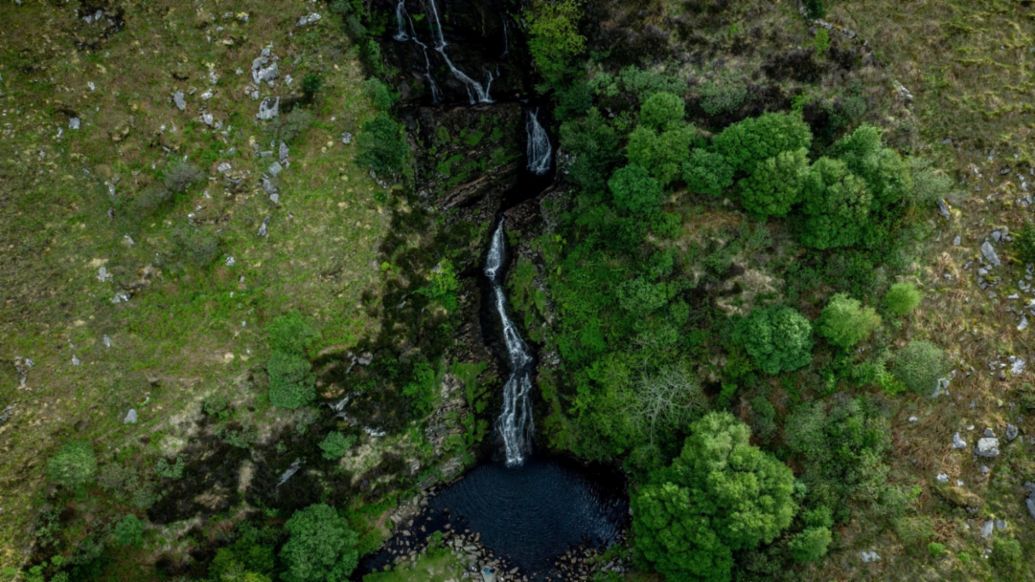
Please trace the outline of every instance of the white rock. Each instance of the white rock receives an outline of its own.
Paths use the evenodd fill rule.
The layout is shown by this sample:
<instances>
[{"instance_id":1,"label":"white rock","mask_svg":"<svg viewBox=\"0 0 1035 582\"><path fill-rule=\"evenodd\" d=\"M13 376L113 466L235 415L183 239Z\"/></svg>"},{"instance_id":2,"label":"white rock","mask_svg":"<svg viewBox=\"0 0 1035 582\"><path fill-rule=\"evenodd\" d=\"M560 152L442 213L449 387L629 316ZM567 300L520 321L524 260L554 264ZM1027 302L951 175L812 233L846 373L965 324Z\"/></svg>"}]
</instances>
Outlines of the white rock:
<instances>
[{"instance_id":1,"label":"white rock","mask_svg":"<svg viewBox=\"0 0 1035 582\"><path fill-rule=\"evenodd\" d=\"M112 280L112 276L107 270L105 266L100 266L98 270L97 277L98 281L102 282L106 282Z\"/></svg>"},{"instance_id":2,"label":"white rock","mask_svg":"<svg viewBox=\"0 0 1035 582\"><path fill-rule=\"evenodd\" d=\"M870 550L866 551L860 551L860 557L863 563L870 563L880 561L881 559L880 555L875 551Z\"/></svg>"},{"instance_id":3,"label":"white rock","mask_svg":"<svg viewBox=\"0 0 1035 582\"><path fill-rule=\"evenodd\" d=\"M70 117L68 125L71 130L76 130L80 129L81 123L80 117Z\"/></svg>"},{"instance_id":4,"label":"white rock","mask_svg":"<svg viewBox=\"0 0 1035 582\"><path fill-rule=\"evenodd\" d=\"M184 93L181 91L177 91L173 93L172 97L174 104L178 110L182 111L186 111L186 102Z\"/></svg>"},{"instance_id":5,"label":"white rock","mask_svg":"<svg viewBox=\"0 0 1035 582\"><path fill-rule=\"evenodd\" d=\"M279 96L274 98L264 98L260 104L259 110L256 116L257 119L265 121L271 120L277 117L279 113L279 106L280 100Z\"/></svg>"},{"instance_id":6,"label":"white rock","mask_svg":"<svg viewBox=\"0 0 1035 582\"><path fill-rule=\"evenodd\" d=\"M959 432L955 432L952 438L952 448L958 450L967 448L967 444L965 440L961 436Z\"/></svg>"},{"instance_id":7,"label":"white rock","mask_svg":"<svg viewBox=\"0 0 1035 582\"><path fill-rule=\"evenodd\" d=\"M131 407L128 411L123 420L124 424L136 424L138 419L137 411Z\"/></svg>"},{"instance_id":8,"label":"white rock","mask_svg":"<svg viewBox=\"0 0 1035 582\"><path fill-rule=\"evenodd\" d=\"M297 22L297 26L300 27L308 26L317 22L321 19L321 15L314 12L300 18Z\"/></svg>"},{"instance_id":9,"label":"white rock","mask_svg":"<svg viewBox=\"0 0 1035 582\"><path fill-rule=\"evenodd\" d=\"M946 473L942 472L943 473L939 473L936 477L936 481L941 484L947 484L949 481L949 477Z\"/></svg>"},{"instance_id":10,"label":"white rock","mask_svg":"<svg viewBox=\"0 0 1035 582\"><path fill-rule=\"evenodd\" d=\"M232 256L228 256L225 261L226 266L231 267L233 267L236 263L235 258Z\"/></svg>"}]
</instances>

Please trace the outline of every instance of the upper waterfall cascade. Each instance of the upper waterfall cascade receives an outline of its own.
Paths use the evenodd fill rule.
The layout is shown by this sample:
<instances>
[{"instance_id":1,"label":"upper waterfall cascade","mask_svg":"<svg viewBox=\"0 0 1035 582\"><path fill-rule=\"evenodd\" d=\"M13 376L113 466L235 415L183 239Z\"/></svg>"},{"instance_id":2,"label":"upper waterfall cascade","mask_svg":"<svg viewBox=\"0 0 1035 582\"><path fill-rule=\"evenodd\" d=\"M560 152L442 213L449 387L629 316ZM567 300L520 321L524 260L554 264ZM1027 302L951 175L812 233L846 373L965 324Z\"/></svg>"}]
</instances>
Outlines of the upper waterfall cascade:
<instances>
[{"instance_id":1,"label":"upper waterfall cascade","mask_svg":"<svg viewBox=\"0 0 1035 582\"><path fill-rule=\"evenodd\" d=\"M503 267L505 247L504 221L501 219L493 234L484 269L484 273L491 285L496 310L501 322L504 342L507 352L510 373L504 386L503 405L497 421L497 429L503 440L507 466L517 466L523 463L530 447L532 424L531 404L530 400L534 360L525 342L507 312L507 303L503 288Z\"/></svg>"},{"instance_id":2,"label":"upper waterfall cascade","mask_svg":"<svg viewBox=\"0 0 1035 582\"><path fill-rule=\"evenodd\" d=\"M526 128L527 138L527 169L537 175L544 175L549 171L552 157L552 147L547 132L538 119L538 110L529 112Z\"/></svg>"}]
</instances>

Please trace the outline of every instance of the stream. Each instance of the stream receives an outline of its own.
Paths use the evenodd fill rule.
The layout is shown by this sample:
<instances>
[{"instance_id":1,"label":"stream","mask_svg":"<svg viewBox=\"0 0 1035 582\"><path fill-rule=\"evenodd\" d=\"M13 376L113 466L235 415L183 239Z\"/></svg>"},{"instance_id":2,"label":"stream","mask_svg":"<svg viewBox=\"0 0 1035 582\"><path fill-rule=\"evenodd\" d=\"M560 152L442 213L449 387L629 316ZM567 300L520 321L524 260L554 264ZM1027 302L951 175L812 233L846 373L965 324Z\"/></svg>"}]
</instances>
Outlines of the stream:
<instances>
[{"instance_id":1,"label":"stream","mask_svg":"<svg viewBox=\"0 0 1035 582\"><path fill-rule=\"evenodd\" d=\"M482 321L483 333L490 345L497 345L507 372L494 425L500 460L483 460L459 479L431 493L412 523L402 525L379 551L362 558L357 576L391 567L395 561L423 550L433 532L443 532L479 566L510 572L516 570L530 579L554 579L565 576L565 552L607 548L621 539L629 516L623 476L613 469L582 464L566 458L534 452L536 357L511 314L505 288L508 260L507 205L504 201L496 212L481 271L487 284L482 300L492 309L492 318ZM491 89L501 70L476 59L482 70L475 72L470 53L447 41L443 22L453 22L434 0L399 0L393 5L396 30L388 32L385 42L412 44L415 51L407 62L411 73L425 79L425 95L433 107L449 107L450 91L454 102L465 97L468 106L495 108L498 99L515 99L511 96L492 97ZM524 165L521 178L503 200L534 200L550 185L554 151L540 108L524 105L525 122ZM482 52L501 58L513 51L525 50L518 32L508 27L508 15L502 11L499 38L480 39ZM466 59L467 72L450 57L449 50ZM449 3L449 8L465 4ZM471 0L465 5L478 6Z\"/></svg>"}]
</instances>

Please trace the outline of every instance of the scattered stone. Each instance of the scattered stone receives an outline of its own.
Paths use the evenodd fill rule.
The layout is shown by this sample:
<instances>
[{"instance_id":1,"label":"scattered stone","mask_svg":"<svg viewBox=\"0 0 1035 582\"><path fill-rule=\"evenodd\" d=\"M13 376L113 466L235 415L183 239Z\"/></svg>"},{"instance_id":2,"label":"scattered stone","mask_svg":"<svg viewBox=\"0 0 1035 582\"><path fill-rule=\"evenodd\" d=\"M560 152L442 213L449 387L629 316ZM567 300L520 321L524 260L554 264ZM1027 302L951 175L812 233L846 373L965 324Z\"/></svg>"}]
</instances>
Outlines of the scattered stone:
<instances>
[{"instance_id":1,"label":"scattered stone","mask_svg":"<svg viewBox=\"0 0 1035 582\"><path fill-rule=\"evenodd\" d=\"M373 354L370 352L364 352L356 360L359 365L363 366L367 366L371 364L373 359Z\"/></svg>"},{"instance_id":2,"label":"scattered stone","mask_svg":"<svg viewBox=\"0 0 1035 582\"><path fill-rule=\"evenodd\" d=\"M951 214L948 205L944 199L938 199L937 203L940 214L947 220L951 219Z\"/></svg>"},{"instance_id":3,"label":"scattered stone","mask_svg":"<svg viewBox=\"0 0 1035 582\"><path fill-rule=\"evenodd\" d=\"M908 418L908 422L911 423L915 423L919 420L917 416L913 415Z\"/></svg>"},{"instance_id":4,"label":"scattered stone","mask_svg":"<svg viewBox=\"0 0 1035 582\"><path fill-rule=\"evenodd\" d=\"M15 368L19 378L19 389L27 389L27 379L29 370L34 366L34 362L31 358L27 358L20 356L15 356L14 361Z\"/></svg>"},{"instance_id":5,"label":"scattered stone","mask_svg":"<svg viewBox=\"0 0 1035 582\"><path fill-rule=\"evenodd\" d=\"M992 438L996 437L994 432L991 428L987 427L986 428L983 433L983 436L987 438Z\"/></svg>"},{"instance_id":6,"label":"scattered stone","mask_svg":"<svg viewBox=\"0 0 1035 582\"><path fill-rule=\"evenodd\" d=\"M996 519L995 521L995 525L996 529L1001 531L1006 530L1007 526L1007 522L1003 519Z\"/></svg>"},{"instance_id":7,"label":"scattered stone","mask_svg":"<svg viewBox=\"0 0 1035 582\"><path fill-rule=\"evenodd\" d=\"M999 442L997 438L985 436L979 439L975 450L975 454L984 458L994 458L998 457L1000 453L998 448Z\"/></svg>"},{"instance_id":8,"label":"scattered stone","mask_svg":"<svg viewBox=\"0 0 1035 582\"><path fill-rule=\"evenodd\" d=\"M1016 375L1023 373L1025 369L1026 364L1025 359L1012 355L1007 358L1010 364L1010 368L1011 374Z\"/></svg>"},{"instance_id":9,"label":"scattered stone","mask_svg":"<svg viewBox=\"0 0 1035 582\"><path fill-rule=\"evenodd\" d=\"M345 145L350 145L353 140L353 135L348 131L344 131L341 136L341 142Z\"/></svg>"},{"instance_id":10,"label":"scattered stone","mask_svg":"<svg viewBox=\"0 0 1035 582\"><path fill-rule=\"evenodd\" d=\"M258 236L264 238L268 236L268 225L270 220L270 216L266 216L263 220L258 230Z\"/></svg>"},{"instance_id":11,"label":"scattered stone","mask_svg":"<svg viewBox=\"0 0 1035 582\"><path fill-rule=\"evenodd\" d=\"M76 130L80 129L81 124L81 120L78 116L74 116L69 119L68 127L72 130Z\"/></svg>"},{"instance_id":12,"label":"scattered stone","mask_svg":"<svg viewBox=\"0 0 1035 582\"><path fill-rule=\"evenodd\" d=\"M74 366L80 366L81 364L81 360L76 356L78 355L73 354L71 360L71 364Z\"/></svg>"},{"instance_id":13,"label":"scattered stone","mask_svg":"<svg viewBox=\"0 0 1035 582\"><path fill-rule=\"evenodd\" d=\"M177 91L172 94L172 99L175 106L178 110L182 111L186 111L186 102L184 93L181 91Z\"/></svg>"},{"instance_id":14,"label":"scattered stone","mask_svg":"<svg viewBox=\"0 0 1035 582\"><path fill-rule=\"evenodd\" d=\"M300 18L297 22L297 27L304 27L313 24L317 22L321 19L321 15L314 12Z\"/></svg>"},{"instance_id":15,"label":"scattered stone","mask_svg":"<svg viewBox=\"0 0 1035 582\"><path fill-rule=\"evenodd\" d=\"M136 424L138 419L137 411L131 407L126 414L123 420L123 424Z\"/></svg>"},{"instance_id":16,"label":"scattered stone","mask_svg":"<svg viewBox=\"0 0 1035 582\"><path fill-rule=\"evenodd\" d=\"M217 171L225 175L232 171L232 167L230 163L224 161L217 165Z\"/></svg>"},{"instance_id":17,"label":"scattered stone","mask_svg":"<svg viewBox=\"0 0 1035 582\"><path fill-rule=\"evenodd\" d=\"M992 537L994 530L994 524L993 520L986 520L982 525L980 535L985 539L989 539Z\"/></svg>"},{"instance_id":18,"label":"scattered stone","mask_svg":"<svg viewBox=\"0 0 1035 582\"><path fill-rule=\"evenodd\" d=\"M14 405L7 405L0 413L0 426L4 425L13 415L14 411Z\"/></svg>"},{"instance_id":19,"label":"scattered stone","mask_svg":"<svg viewBox=\"0 0 1035 582\"><path fill-rule=\"evenodd\" d=\"M1026 500L1026 507L1031 517L1035 520L1035 498L1029 497Z\"/></svg>"},{"instance_id":20,"label":"scattered stone","mask_svg":"<svg viewBox=\"0 0 1035 582\"><path fill-rule=\"evenodd\" d=\"M201 113L200 119L204 124L211 127L214 126L215 122L214 118L212 114L208 112Z\"/></svg>"},{"instance_id":21,"label":"scattered stone","mask_svg":"<svg viewBox=\"0 0 1035 582\"><path fill-rule=\"evenodd\" d=\"M283 168L278 161L273 161L270 165L267 171L271 177L276 177L282 172Z\"/></svg>"},{"instance_id":22,"label":"scattered stone","mask_svg":"<svg viewBox=\"0 0 1035 582\"><path fill-rule=\"evenodd\" d=\"M264 98L260 104L258 113L256 114L256 118L263 121L268 121L277 117L279 113L279 106L280 100L279 96L274 98Z\"/></svg>"},{"instance_id":23,"label":"scattered stone","mask_svg":"<svg viewBox=\"0 0 1035 582\"><path fill-rule=\"evenodd\" d=\"M299 458L296 458L286 470L282 473L278 482L276 486L278 488L285 483L295 474L296 474L301 467L303 461Z\"/></svg>"},{"instance_id":24,"label":"scattered stone","mask_svg":"<svg viewBox=\"0 0 1035 582\"><path fill-rule=\"evenodd\" d=\"M101 282L106 282L112 280L112 275L107 270L105 266L100 266L98 270L97 279Z\"/></svg>"},{"instance_id":25,"label":"scattered stone","mask_svg":"<svg viewBox=\"0 0 1035 582\"><path fill-rule=\"evenodd\" d=\"M982 464L979 468L979 472L983 475L988 475L991 471L991 469L986 465Z\"/></svg>"},{"instance_id":26,"label":"scattered stone","mask_svg":"<svg viewBox=\"0 0 1035 582\"><path fill-rule=\"evenodd\" d=\"M105 348L109 348L110 349L112 345L112 341L110 337L106 334L102 336L102 344L103 344Z\"/></svg>"},{"instance_id":27,"label":"scattered stone","mask_svg":"<svg viewBox=\"0 0 1035 582\"><path fill-rule=\"evenodd\" d=\"M1028 319L1026 315L1022 314L1021 319L1016 328L1019 331L1023 331L1028 328L1029 324Z\"/></svg>"},{"instance_id":28,"label":"scattered stone","mask_svg":"<svg viewBox=\"0 0 1035 582\"><path fill-rule=\"evenodd\" d=\"M272 202L275 204L279 204L279 189L273 180L269 176L263 175L261 181L261 185L263 189L267 194Z\"/></svg>"},{"instance_id":29,"label":"scattered stone","mask_svg":"<svg viewBox=\"0 0 1035 582\"><path fill-rule=\"evenodd\" d=\"M117 304L121 303L128 302L130 298L128 294L124 291L118 291L114 296L111 301L113 304Z\"/></svg>"},{"instance_id":30,"label":"scattered stone","mask_svg":"<svg viewBox=\"0 0 1035 582\"><path fill-rule=\"evenodd\" d=\"M981 253L985 260L992 265L997 267L1001 265L1001 262L993 246L986 239L981 246Z\"/></svg>"},{"instance_id":31,"label":"scattered stone","mask_svg":"<svg viewBox=\"0 0 1035 582\"><path fill-rule=\"evenodd\" d=\"M880 561L881 559L880 555L876 551L870 550L860 552L860 557L863 563L870 563Z\"/></svg>"},{"instance_id":32,"label":"scattered stone","mask_svg":"<svg viewBox=\"0 0 1035 582\"><path fill-rule=\"evenodd\" d=\"M940 484L948 484L949 480L949 476L946 473L942 472L943 473L939 473L936 477L936 481Z\"/></svg>"},{"instance_id":33,"label":"scattered stone","mask_svg":"<svg viewBox=\"0 0 1035 582\"><path fill-rule=\"evenodd\" d=\"M285 167L289 166L289 148L284 142L280 142L278 153L278 159L280 164Z\"/></svg>"},{"instance_id":34,"label":"scattered stone","mask_svg":"<svg viewBox=\"0 0 1035 582\"><path fill-rule=\"evenodd\" d=\"M1007 442L1011 442L1016 439L1019 435L1019 428L1015 425L1008 423L1005 430L1005 437Z\"/></svg>"},{"instance_id":35,"label":"scattered stone","mask_svg":"<svg viewBox=\"0 0 1035 582\"><path fill-rule=\"evenodd\" d=\"M953 240L952 242L953 246L960 246L962 241L961 237L960 235L956 235Z\"/></svg>"},{"instance_id":36,"label":"scattered stone","mask_svg":"<svg viewBox=\"0 0 1035 582\"><path fill-rule=\"evenodd\" d=\"M276 56L272 54L272 46L266 46L260 51L260 56L253 60L251 71L252 75L252 79L255 85L260 85L265 82L272 87L279 74L279 70Z\"/></svg>"},{"instance_id":37,"label":"scattered stone","mask_svg":"<svg viewBox=\"0 0 1035 582\"><path fill-rule=\"evenodd\" d=\"M967 448L967 444L965 440L961 436L959 432L955 432L952 438L952 445L953 449L959 450Z\"/></svg>"},{"instance_id":38,"label":"scattered stone","mask_svg":"<svg viewBox=\"0 0 1035 582\"><path fill-rule=\"evenodd\" d=\"M233 267L236 263L235 258L232 256L228 256L225 261L226 266L231 267Z\"/></svg>"}]
</instances>

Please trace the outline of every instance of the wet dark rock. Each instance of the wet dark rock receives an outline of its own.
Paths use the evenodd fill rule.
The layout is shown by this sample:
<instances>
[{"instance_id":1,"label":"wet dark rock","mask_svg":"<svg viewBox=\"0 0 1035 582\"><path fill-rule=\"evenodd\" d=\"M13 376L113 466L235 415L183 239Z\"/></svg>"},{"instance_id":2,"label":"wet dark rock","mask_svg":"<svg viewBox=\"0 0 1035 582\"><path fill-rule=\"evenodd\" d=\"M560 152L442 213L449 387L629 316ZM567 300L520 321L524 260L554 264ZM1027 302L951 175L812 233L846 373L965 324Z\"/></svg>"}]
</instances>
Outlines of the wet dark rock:
<instances>
[{"instance_id":1,"label":"wet dark rock","mask_svg":"<svg viewBox=\"0 0 1035 582\"><path fill-rule=\"evenodd\" d=\"M1011 442L1016 439L1019 435L1019 428L1015 425L1007 423L1005 431L1005 437L1007 442Z\"/></svg>"}]
</instances>

